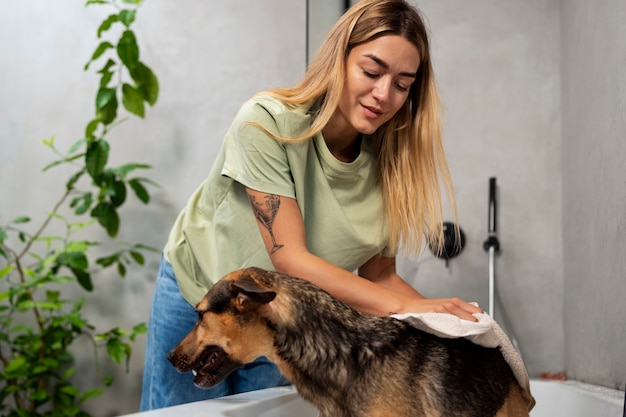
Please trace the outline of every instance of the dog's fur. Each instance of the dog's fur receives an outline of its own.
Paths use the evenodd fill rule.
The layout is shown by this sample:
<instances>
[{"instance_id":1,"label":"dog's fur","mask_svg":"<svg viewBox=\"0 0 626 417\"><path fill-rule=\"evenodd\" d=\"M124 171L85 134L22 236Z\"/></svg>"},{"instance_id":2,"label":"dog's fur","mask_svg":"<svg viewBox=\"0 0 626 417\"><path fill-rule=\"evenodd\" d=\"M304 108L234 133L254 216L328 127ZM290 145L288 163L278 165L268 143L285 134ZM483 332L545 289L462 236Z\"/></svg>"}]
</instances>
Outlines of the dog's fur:
<instances>
[{"instance_id":1,"label":"dog's fur","mask_svg":"<svg viewBox=\"0 0 626 417\"><path fill-rule=\"evenodd\" d=\"M517 417L529 415L527 405L522 398L521 389L499 350L482 347L463 339L442 339L421 331L400 320L361 314L307 281L256 268L249 268L230 273L217 282L197 306L199 318L195 327L169 354L168 359L181 372L195 371L194 384L200 387L213 386L243 364L262 356L269 358L296 387L299 393L318 408L322 417L414 417L418 416L441 417Z\"/></svg>"}]
</instances>

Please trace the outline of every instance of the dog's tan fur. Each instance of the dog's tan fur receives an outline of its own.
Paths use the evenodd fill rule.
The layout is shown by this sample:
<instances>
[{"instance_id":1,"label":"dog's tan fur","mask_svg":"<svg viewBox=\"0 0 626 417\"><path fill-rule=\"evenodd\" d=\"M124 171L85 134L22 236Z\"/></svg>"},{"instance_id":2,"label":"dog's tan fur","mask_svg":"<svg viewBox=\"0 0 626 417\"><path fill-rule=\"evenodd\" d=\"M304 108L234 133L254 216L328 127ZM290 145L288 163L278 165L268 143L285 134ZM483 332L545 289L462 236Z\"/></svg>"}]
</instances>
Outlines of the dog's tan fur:
<instances>
[{"instance_id":1,"label":"dog's tan fur","mask_svg":"<svg viewBox=\"0 0 626 417\"><path fill-rule=\"evenodd\" d=\"M499 351L478 346L461 339L441 339L418 330L398 320L361 314L306 281L257 268L248 268L230 273L217 283L197 306L199 318L195 327L171 352L168 358L180 372L195 371L195 385L206 387L216 384L239 366L264 356L276 363L281 372L295 385L301 395L317 407L322 417L455 417L528 417L529 411L519 386Z\"/></svg>"}]
</instances>

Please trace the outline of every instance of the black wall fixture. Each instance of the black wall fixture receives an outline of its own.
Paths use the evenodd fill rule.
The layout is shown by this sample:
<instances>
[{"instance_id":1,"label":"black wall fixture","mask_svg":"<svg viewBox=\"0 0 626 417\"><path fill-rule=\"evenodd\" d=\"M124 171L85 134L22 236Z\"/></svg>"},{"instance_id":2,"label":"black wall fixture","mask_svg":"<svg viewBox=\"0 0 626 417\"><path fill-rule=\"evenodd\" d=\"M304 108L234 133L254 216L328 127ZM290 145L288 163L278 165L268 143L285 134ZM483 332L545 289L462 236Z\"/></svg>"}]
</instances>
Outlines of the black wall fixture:
<instances>
[{"instance_id":1,"label":"black wall fixture","mask_svg":"<svg viewBox=\"0 0 626 417\"><path fill-rule=\"evenodd\" d=\"M430 245L431 252L437 257L445 260L447 267L449 259L456 257L461 253L465 245L465 235L462 229L458 227L459 232L457 236L455 228L455 224L451 222L443 222L442 224L444 241L443 247L440 252L437 248Z\"/></svg>"}]
</instances>

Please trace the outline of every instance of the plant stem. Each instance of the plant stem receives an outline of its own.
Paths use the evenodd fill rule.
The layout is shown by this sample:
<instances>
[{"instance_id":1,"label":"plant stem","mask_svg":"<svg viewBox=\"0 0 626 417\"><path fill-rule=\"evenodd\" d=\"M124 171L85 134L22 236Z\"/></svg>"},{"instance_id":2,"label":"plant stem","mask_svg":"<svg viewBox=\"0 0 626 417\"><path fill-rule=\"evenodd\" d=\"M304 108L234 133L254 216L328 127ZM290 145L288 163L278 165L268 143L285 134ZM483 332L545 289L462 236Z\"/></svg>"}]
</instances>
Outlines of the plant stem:
<instances>
[{"instance_id":1,"label":"plant stem","mask_svg":"<svg viewBox=\"0 0 626 417\"><path fill-rule=\"evenodd\" d=\"M55 205L51 213L47 217L35 234L30 237L22 251L16 256L16 262L18 262L28 251L36 239L41 235L48 225L61 206L65 201L70 194L73 189L67 189L63 195L60 199Z\"/></svg>"}]
</instances>

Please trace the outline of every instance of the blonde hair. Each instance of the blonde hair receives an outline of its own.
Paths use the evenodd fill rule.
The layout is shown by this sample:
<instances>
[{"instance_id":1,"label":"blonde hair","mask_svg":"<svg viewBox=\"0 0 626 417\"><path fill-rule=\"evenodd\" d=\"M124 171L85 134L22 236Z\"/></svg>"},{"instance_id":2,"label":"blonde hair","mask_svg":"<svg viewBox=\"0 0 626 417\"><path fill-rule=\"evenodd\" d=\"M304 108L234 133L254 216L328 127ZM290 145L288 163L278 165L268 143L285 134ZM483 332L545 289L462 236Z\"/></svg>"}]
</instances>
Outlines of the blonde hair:
<instances>
[{"instance_id":1,"label":"blonde hair","mask_svg":"<svg viewBox=\"0 0 626 417\"><path fill-rule=\"evenodd\" d=\"M298 137L292 138L279 137L258 124L253 123L278 140L297 141L311 138L320 132L330 120L337 108L344 85L346 58L352 48L384 35L400 35L416 46L420 57L420 64L407 101L392 119L379 128L375 134L374 152L378 154L379 175L389 233L388 251L393 254L402 246L409 254L417 255L421 252L423 239L432 247L440 251L443 247L443 230L442 185L456 220L456 206L450 173L444 153L439 120L440 104L432 69L427 31L418 11L403 0L361 0L347 10L331 30L299 83L290 88L277 88L264 92L282 100L289 108L321 101L321 107L309 128Z\"/></svg>"}]
</instances>

